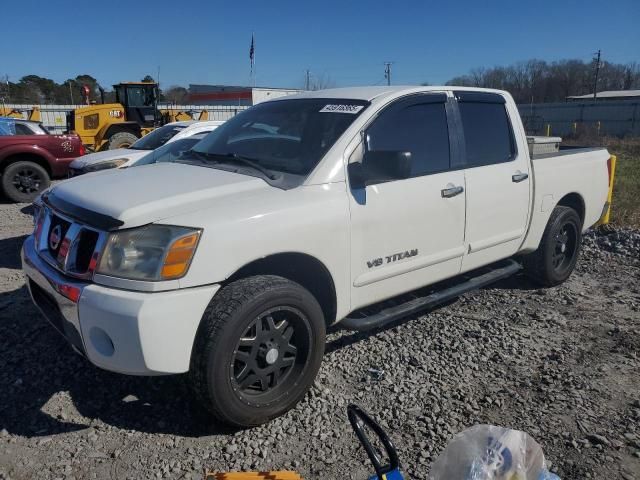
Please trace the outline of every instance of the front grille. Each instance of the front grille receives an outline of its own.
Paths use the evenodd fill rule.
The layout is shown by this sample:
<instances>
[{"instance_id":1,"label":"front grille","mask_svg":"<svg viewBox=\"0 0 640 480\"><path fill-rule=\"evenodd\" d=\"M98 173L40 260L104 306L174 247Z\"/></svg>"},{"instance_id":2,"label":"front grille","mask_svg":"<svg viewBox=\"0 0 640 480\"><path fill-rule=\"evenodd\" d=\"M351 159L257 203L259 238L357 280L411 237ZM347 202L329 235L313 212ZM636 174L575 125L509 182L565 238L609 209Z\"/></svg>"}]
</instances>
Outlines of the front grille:
<instances>
[{"instance_id":1,"label":"front grille","mask_svg":"<svg viewBox=\"0 0 640 480\"><path fill-rule=\"evenodd\" d=\"M45 261L58 270L70 276L87 280L92 278L100 252L107 237L107 233L79 223L44 206L38 221L43 227L35 229L41 234L36 234L36 242L38 253Z\"/></svg>"},{"instance_id":2,"label":"front grille","mask_svg":"<svg viewBox=\"0 0 640 480\"><path fill-rule=\"evenodd\" d=\"M71 222L67 221L56 215L52 215L50 226L47 233L47 245L50 254L54 259L58 257L64 239L71 225Z\"/></svg>"},{"instance_id":3,"label":"front grille","mask_svg":"<svg viewBox=\"0 0 640 480\"><path fill-rule=\"evenodd\" d=\"M90 263L96 247L99 238L99 234L92 230L83 229L80 234L78 241L75 257L75 261L74 270L80 273L88 271L90 267Z\"/></svg>"}]
</instances>

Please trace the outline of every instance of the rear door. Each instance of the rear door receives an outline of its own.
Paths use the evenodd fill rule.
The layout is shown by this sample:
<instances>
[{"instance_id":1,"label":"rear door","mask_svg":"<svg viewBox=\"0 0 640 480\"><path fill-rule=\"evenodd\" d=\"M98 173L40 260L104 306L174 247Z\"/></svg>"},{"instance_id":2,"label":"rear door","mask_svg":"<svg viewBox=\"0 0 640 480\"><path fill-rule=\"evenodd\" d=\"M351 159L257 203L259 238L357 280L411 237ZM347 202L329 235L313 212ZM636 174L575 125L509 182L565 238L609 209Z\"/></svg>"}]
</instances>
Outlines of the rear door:
<instances>
[{"instance_id":1,"label":"rear door","mask_svg":"<svg viewBox=\"0 0 640 480\"><path fill-rule=\"evenodd\" d=\"M364 131L362 141L351 155L349 163L360 161L365 150L410 152L412 160L412 177L359 188L350 188L351 234L352 308L356 308L459 274L464 250L465 186L464 171L454 166L458 157L456 142L451 143L450 105L444 93L414 95L400 99L383 109Z\"/></svg>"},{"instance_id":2,"label":"rear door","mask_svg":"<svg viewBox=\"0 0 640 480\"><path fill-rule=\"evenodd\" d=\"M462 272L514 255L517 251L526 232L530 199L529 157L528 150L518 148L504 96L493 93L456 91L455 95L459 120L462 127L460 139L464 151L465 175L467 190L466 235L466 253L462 263Z\"/></svg>"}]
</instances>

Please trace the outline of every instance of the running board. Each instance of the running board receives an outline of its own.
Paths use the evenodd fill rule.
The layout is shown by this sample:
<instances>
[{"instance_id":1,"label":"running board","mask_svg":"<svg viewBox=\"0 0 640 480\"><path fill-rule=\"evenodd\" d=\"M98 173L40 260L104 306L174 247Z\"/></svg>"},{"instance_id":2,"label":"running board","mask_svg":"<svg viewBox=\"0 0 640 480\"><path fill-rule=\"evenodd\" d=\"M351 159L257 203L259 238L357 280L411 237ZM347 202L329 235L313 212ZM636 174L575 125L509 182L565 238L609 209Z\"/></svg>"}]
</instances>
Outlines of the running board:
<instances>
[{"instance_id":1,"label":"running board","mask_svg":"<svg viewBox=\"0 0 640 480\"><path fill-rule=\"evenodd\" d=\"M381 327L399 319L417 312L432 308L467 292L481 288L500 280L504 279L518 272L523 267L514 260L506 260L490 266L462 275L463 281L428 294L421 295L414 293L409 300L390 306L386 306L390 301L382 302L379 310L371 314L367 314L375 305L355 312L341 321L340 325L350 330L363 331Z\"/></svg>"}]
</instances>

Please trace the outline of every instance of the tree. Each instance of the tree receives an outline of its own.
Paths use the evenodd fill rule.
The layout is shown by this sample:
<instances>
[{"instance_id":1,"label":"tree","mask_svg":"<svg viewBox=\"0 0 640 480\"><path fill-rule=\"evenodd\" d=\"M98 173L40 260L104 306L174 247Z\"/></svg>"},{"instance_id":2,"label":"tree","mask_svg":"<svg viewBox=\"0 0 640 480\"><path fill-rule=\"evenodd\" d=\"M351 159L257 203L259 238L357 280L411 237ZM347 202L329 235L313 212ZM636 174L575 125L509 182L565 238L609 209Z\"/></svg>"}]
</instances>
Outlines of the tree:
<instances>
[{"instance_id":1,"label":"tree","mask_svg":"<svg viewBox=\"0 0 640 480\"><path fill-rule=\"evenodd\" d=\"M595 69L595 64L577 59L558 60L550 64L541 60L533 59L528 61L505 67L481 68L472 69L469 74L455 77L448 81L446 85L473 86L503 89L509 91L517 103L550 102L565 101L568 96L592 94ZM624 65L603 61L599 72L598 91L640 88L640 70L635 63Z\"/></svg>"},{"instance_id":2,"label":"tree","mask_svg":"<svg viewBox=\"0 0 640 480\"><path fill-rule=\"evenodd\" d=\"M168 88L164 93L164 98L167 102L175 104L183 104L187 102L188 98L188 93L187 89L181 86L173 85Z\"/></svg>"},{"instance_id":3,"label":"tree","mask_svg":"<svg viewBox=\"0 0 640 480\"><path fill-rule=\"evenodd\" d=\"M141 82L155 83L155 81L153 77L149 75L145 75L144 78L142 78Z\"/></svg>"},{"instance_id":4,"label":"tree","mask_svg":"<svg viewBox=\"0 0 640 480\"><path fill-rule=\"evenodd\" d=\"M310 73L309 78L309 90L313 90L313 91L326 89L335 87L335 81L325 72L317 76L315 73ZM306 86L306 76L302 84Z\"/></svg>"}]
</instances>

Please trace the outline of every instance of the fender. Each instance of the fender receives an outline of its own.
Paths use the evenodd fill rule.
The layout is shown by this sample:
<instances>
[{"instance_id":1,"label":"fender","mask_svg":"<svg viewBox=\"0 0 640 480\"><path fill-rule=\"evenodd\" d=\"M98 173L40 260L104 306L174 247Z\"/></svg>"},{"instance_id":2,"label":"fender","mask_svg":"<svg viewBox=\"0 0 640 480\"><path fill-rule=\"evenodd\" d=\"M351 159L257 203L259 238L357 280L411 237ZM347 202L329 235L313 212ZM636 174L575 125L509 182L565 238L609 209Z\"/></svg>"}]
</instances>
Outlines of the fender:
<instances>
[{"instance_id":1,"label":"fender","mask_svg":"<svg viewBox=\"0 0 640 480\"><path fill-rule=\"evenodd\" d=\"M0 165L3 170L7 163L6 159L12 156L17 155L25 154L38 156L44 161L46 170L51 175L57 159L45 149L37 145L31 144L17 143L19 144L14 144L4 147L0 147Z\"/></svg>"}]
</instances>

